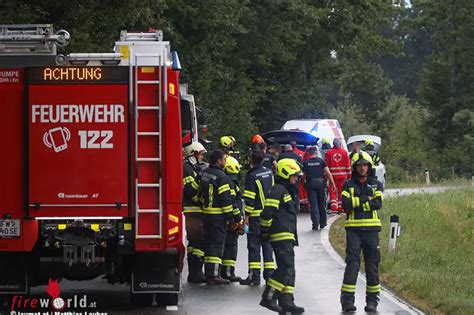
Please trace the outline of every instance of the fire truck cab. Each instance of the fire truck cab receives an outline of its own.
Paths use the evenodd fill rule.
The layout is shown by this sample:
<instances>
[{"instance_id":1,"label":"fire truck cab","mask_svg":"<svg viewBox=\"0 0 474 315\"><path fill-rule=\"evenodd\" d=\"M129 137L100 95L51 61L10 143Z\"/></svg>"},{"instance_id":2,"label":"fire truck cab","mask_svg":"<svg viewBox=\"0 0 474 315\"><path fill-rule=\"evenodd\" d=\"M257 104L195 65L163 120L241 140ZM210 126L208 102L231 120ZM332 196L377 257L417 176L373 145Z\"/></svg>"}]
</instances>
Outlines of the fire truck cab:
<instances>
[{"instance_id":1,"label":"fire truck cab","mask_svg":"<svg viewBox=\"0 0 474 315\"><path fill-rule=\"evenodd\" d=\"M180 66L177 54L171 51L169 42L163 40L162 32L132 33L122 31L112 53L100 53L59 55L56 48L67 45L70 38L66 31L54 32L52 25L0 25L0 132L3 136L0 217L0 295L28 294L30 287L47 284L50 279L89 280L104 275L109 283L129 283L132 303L139 305L151 305L156 297L158 304L172 305L177 303L185 250L183 244L182 188L182 138L179 75ZM195 130L195 119L186 121L188 130Z\"/></svg>"}]
</instances>

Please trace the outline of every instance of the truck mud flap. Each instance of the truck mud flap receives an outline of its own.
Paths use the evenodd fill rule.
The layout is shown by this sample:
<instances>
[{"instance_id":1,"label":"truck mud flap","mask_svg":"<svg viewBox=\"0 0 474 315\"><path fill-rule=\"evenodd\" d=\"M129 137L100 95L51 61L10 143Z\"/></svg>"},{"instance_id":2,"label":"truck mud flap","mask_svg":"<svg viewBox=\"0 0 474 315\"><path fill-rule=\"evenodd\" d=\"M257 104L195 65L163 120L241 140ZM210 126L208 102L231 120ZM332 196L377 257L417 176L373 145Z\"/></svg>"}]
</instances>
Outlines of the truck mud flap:
<instances>
[{"instance_id":1,"label":"truck mud flap","mask_svg":"<svg viewBox=\"0 0 474 315\"><path fill-rule=\"evenodd\" d=\"M0 294L28 294L28 274L26 264L23 255L14 255L10 254L8 255L0 255Z\"/></svg>"},{"instance_id":2,"label":"truck mud flap","mask_svg":"<svg viewBox=\"0 0 474 315\"><path fill-rule=\"evenodd\" d=\"M181 289L181 274L178 270L178 257L177 253L173 254L158 254L144 253L137 256L131 277L131 293L179 293Z\"/></svg>"},{"instance_id":3,"label":"truck mud flap","mask_svg":"<svg viewBox=\"0 0 474 315\"><path fill-rule=\"evenodd\" d=\"M169 269L171 270L158 271L146 273L132 273L132 293L179 293L181 288L180 283L180 274L175 270Z\"/></svg>"}]
</instances>

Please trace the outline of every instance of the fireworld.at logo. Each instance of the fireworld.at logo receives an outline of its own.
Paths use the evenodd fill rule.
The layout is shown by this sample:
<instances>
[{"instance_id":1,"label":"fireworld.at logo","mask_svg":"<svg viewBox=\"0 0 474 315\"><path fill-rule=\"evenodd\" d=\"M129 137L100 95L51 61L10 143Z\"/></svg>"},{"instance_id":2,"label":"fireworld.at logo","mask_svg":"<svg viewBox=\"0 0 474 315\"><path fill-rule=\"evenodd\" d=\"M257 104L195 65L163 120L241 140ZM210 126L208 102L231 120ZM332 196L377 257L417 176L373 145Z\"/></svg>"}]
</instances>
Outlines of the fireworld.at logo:
<instances>
[{"instance_id":1,"label":"fireworld.at logo","mask_svg":"<svg viewBox=\"0 0 474 315\"><path fill-rule=\"evenodd\" d=\"M54 311L63 311L71 308L76 309L97 308L96 302L89 302L86 294L81 297L75 295L71 298L64 299L60 296L61 292L59 282L50 278L45 292L52 298L30 298L19 295L12 296L11 311L13 313L17 313L14 311L25 310L38 310L51 308Z\"/></svg>"}]
</instances>

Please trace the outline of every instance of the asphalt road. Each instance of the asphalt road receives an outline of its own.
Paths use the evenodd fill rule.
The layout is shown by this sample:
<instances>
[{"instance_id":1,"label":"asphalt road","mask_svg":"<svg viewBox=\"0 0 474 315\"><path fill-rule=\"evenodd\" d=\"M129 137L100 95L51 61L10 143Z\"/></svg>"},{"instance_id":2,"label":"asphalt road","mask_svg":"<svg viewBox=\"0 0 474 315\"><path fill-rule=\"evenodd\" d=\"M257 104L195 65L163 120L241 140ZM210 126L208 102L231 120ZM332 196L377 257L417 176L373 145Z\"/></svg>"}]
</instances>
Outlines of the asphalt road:
<instances>
[{"instance_id":1,"label":"asphalt road","mask_svg":"<svg viewBox=\"0 0 474 315\"><path fill-rule=\"evenodd\" d=\"M97 279L93 281L79 282L61 281L61 297L70 297L76 294L81 297L86 293L88 302L96 302L97 307L96 311L111 314L219 314L234 315L269 314L273 313L259 306L260 296L264 287L263 283L260 287L249 287L233 284L226 286L190 285L186 283L187 270L183 274L183 287L178 306L139 308L131 306L129 298L129 287L117 285L108 285L105 280ZM344 264L342 260L329 244L328 235L328 228L321 231L312 231L310 219L308 213L301 213L298 218L298 227L300 246L296 248L296 290L295 294L296 304L306 307L306 314L340 314L339 294L344 270ZM384 289L379 307L379 314L415 314L419 312ZM239 239L239 255L237 265L237 274L245 278L247 272L246 241L244 236ZM448 189L447 187L418 189L392 189L386 191L386 196L402 195L422 192L433 193ZM365 285L364 278L361 274L358 280L356 298L357 313L362 315L365 302ZM32 289L32 296L46 297L46 287L42 286ZM334 221L337 217L331 216L330 222Z\"/></svg>"}]
</instances>

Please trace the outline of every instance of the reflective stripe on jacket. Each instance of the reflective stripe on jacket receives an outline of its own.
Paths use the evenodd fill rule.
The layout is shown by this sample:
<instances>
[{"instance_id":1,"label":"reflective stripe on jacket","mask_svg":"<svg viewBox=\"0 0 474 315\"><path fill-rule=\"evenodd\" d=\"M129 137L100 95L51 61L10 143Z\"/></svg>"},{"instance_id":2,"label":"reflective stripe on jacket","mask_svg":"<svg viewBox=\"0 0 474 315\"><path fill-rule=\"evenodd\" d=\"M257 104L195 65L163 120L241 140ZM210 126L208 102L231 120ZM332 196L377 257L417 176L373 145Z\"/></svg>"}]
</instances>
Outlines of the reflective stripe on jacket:
<instances>
[{"instance_id":1,"label":"reflective stripe on jacket","mask_svg":"<svg viewBox=\"0 0 474 315\"><path fill-rule=\"evenodd\" d=\"M381 183L370 175L365 183L361 183L358 178L353 178L346 182L343 187L342 198L342 207L348 212L345 224L345 229L370 230L381 230L381 222L379 218L377 210L382 207L383 195L383 187ZM369 196L373 197L373 199L369 201Z\"/></svg>"},{"instance_id":2,"label":"reflective stripe on jacket","mask_svg":"<svg viewBox=\"0 0 474 315\"><path fill-rule=\"evenodd\" d=\"M233 210L233 202L231 194L231 188L229 179L222 169L214 165L210 165L207 169L202 172L200 186L203 204L203 213L213 215L225 215L231 218Z\"/></svg>"}]
</instances>

